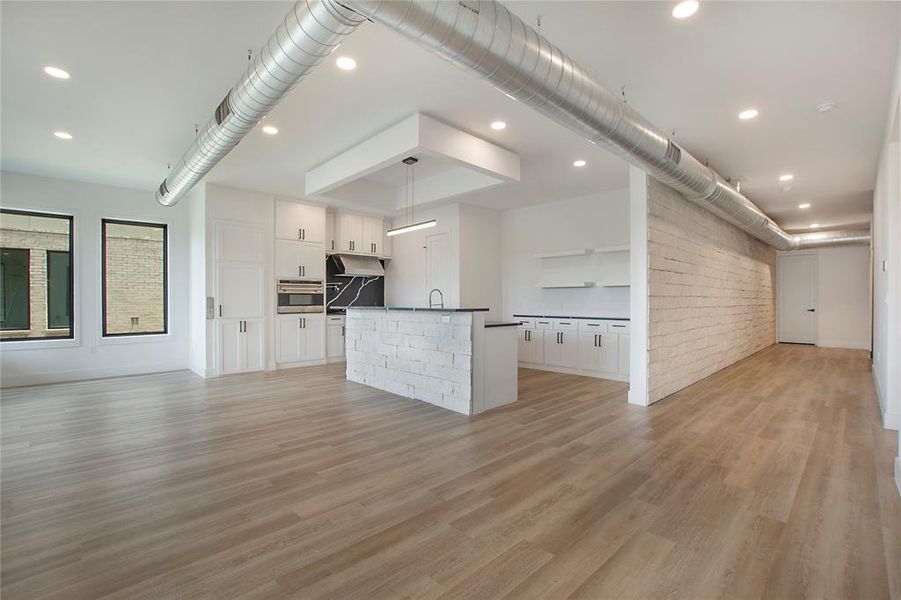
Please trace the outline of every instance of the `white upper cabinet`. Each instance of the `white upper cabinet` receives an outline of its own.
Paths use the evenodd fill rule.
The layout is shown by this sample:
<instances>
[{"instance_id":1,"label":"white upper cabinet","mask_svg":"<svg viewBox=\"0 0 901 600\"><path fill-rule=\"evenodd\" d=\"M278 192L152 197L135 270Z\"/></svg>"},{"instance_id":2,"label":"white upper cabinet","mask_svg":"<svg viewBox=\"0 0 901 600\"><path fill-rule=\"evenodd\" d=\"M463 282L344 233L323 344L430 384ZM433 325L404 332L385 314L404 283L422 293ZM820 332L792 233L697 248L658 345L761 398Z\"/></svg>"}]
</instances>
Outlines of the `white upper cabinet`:
<instances>
[{"instance_id":1,"label":"white upper cabinet","mask_svg":"<svg viewBox=\"0 0 901 600\"><path fill-rule=\"evenodd\" d=\"M292 240L277 239L275 245L275 275L279 278L323 279L325 275L325 254L321 244L303 242Z\"/></svg>"},{"instance_id":2,"label":"white upper cabinet","mask_svg":"<svg viewBox=\"0 0 901 600\"><path fill-rule=\"evenodd\" d=\"M365 252L363 237L363 216L359 214L343 212L338 214L337 225L338 251L349 252Z\"/></svg>"},{"instance_id":3,"label":"white upper cabinet","mask_svg":"<svg viewBox=\"0 0 901 600\"><path fill-rule=\"evenodd\" d=\"M338 250L338 245L336 235L336 216L334 212L326 212L326 224L325 247L326 252L332 252Z\"/></svg>"},{"instance_id":4,"label":"white upper cabinet","mask_svg":"<svg viewBox=\"0 0 901 600\"><path fill-rule=\"evenodd\" d=\"M276 200L275 221L276 238L286 239L316 243L324 243L326 236L326 212L324 207L304 204L282 200Z\"/></svg>"},{"instance_id":5,"label":"white upper cabinet","mask_svg":"<svg viewBox=\"0 0 901 600\"><path fill-rule=\"evenodd\" d=\"M383 249L384 231L384 224L383 219L375 217L363 216L363 242L362 252L376 255L380 255Z\"/></svg>"}]
</instances>

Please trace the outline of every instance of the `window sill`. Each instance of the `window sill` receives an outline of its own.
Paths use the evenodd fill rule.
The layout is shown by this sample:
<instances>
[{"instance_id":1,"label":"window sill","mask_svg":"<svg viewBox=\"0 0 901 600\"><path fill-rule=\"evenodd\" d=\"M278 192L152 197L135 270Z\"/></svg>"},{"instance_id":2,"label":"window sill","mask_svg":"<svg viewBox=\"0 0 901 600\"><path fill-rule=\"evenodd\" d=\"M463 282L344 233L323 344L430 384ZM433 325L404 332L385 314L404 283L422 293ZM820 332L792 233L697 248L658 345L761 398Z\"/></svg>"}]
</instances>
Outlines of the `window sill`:
<instances>
[{"instance_id":1,"label":"window sill","mask_svg":"<svg viewBox=\"0 0 901 600\"><path fill-rule=\"evenodd\" d=\"M154 343L170 343L175 341L175 336L171 333L141 334L115 336L101 336L98 341L98 346L105 346Z\"/></svg>"},{"instance_id":2,"label":"window sill","mask_svg":"<svg viewBox=\"0 0 901 600\"><path fill-rule=\"evenodd\" d=\"M49 349L68 348L80 346L80 340L71 338L65 339L48 339L32 338L28 339L5 340L0 343L0 352L11 351L42 350Z\"/></svg>"}]
</instances>

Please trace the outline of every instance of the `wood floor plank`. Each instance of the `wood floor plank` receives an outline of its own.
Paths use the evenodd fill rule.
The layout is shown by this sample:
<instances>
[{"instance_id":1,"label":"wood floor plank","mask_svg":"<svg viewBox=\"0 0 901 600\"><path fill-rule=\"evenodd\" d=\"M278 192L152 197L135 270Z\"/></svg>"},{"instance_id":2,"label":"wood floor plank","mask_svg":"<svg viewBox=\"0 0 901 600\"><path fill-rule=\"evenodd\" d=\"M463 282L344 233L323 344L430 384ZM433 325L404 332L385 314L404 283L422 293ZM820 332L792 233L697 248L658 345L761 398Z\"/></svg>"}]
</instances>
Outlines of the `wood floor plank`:
<instances>
[{"instance_id":1,"label":"wood floor plank","mask_svg":"<svg viewBox=\"0 0 901 600\"><path fill-rule=\"evenodd\" d=\"M107 600L340 598L345 599L528 598L901 598L901 503L892 477L898 437L882 429L866 352L775 345L648 408L626 404L627 384L521 368L519 402L472 418L346 381L341 364L204 380L182 372L2 390L0 397L0 593L5 600L103 598Z\"/></svg>"}]
</instances>

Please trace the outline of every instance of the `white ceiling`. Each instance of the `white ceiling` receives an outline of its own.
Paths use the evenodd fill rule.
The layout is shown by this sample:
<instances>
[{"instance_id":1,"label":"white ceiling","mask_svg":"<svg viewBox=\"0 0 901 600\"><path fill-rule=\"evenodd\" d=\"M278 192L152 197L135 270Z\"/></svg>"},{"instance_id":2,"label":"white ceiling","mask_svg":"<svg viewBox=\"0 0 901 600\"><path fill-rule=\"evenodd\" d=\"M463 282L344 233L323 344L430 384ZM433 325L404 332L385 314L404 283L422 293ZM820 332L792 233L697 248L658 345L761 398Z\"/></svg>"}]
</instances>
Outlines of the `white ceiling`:
<instances>
[{"instance_id":1,"label":"white ceiling","mask_svg":"<svg viewBox=\"0 0 901 600\"><path fill-rule=\"evenodd\" d=\"M684 21L673 20L669 2L518 2L507 5L532 25L541 14L542 33L591 70L612 90L625 86L628 101L659 127L674 131L682 145L725 175L740 178L743 191L787 229L817 222L827 226L864 222L871 211L870 196L885 122L892 71L898 47L899 4L869 2L703 2L697 15ZM245 66L247 49L261 46L290 5L280 2L3 2L2 10L2 168L153 190L192 140L194 123L204 123ZM522 155L522 181L478 193L463 200L502 209L626 187L627 173L624 163L466 73L372 23L351 35L339 52L356 57L358 69L347 73L326 62L288 97L266 120L280 128L277 137L254 132L210 173L208 181L290 196L302 196L305 171L418 110ZM58 65L73 73L70 81L51 80L40 71L44 64ZM735 114L752 105L761 111L756 121L739 121ZM822 116L814 108L823 101L837 102L837 110ZM789 191L776 180L783 171L796 175ZM71 132L76 139L64 143L50 134L60 128ZM505 131L491 131L488 123L501 118L509 124ZM587 159L588 167L576 170L570 163L577 158ZM800 201L814 204L807 212L795 208Z\"/></svg>"}]
</instances>

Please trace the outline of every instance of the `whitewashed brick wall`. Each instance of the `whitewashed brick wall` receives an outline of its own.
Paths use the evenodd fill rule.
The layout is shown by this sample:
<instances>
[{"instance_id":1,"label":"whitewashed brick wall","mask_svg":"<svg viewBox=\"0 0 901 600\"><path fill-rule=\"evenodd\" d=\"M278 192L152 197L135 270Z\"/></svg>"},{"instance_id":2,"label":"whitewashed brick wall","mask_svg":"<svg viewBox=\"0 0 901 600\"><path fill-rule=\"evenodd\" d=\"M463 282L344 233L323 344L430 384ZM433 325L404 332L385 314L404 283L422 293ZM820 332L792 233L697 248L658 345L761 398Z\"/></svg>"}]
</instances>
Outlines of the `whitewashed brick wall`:
<instances>
[{"instance_id":1,"label":"whitewashed brick wall","mask_svg":"<svg viewBox=\"0 0 901 600\"><path fill-rule=\"evenodd\" d=\"M654 402L775 343L776 338L775 273L777 251L684 198L669 187L649 177L648 196L648 219L649 401Z\"/></svg>"},{"instance_id":2,"label":"whitewashed brick wall","mask_svg":"<svg viewBox=\"0 0 901 600\"><path fill-rule=\"evenodd\" d=\"M471 380L472 364L472 312L450 313L449 323L442 322L442 313L432 312L358 310L350 309L346 319L346 373L349 380L467 414L472 414Z\"/></svg>"}]
</instances>

